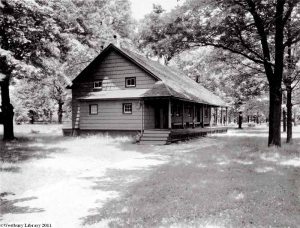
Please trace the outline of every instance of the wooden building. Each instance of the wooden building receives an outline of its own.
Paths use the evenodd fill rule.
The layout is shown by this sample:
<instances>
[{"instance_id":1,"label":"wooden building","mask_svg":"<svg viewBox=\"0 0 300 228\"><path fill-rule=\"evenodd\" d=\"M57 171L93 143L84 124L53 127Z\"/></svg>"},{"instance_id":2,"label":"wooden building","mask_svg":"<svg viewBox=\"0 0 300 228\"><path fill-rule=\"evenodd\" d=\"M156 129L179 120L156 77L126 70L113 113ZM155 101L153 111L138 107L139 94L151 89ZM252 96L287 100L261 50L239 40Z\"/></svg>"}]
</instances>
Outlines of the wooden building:
<instances>
[{"instance_id":1,"label":"wooden building","mask_svg":"<svg viewBox=\"0 0 300 228\"><path fill-rule=\"evenodd\" d=\"M170 139L170 134L173 129L203 129L198 132L204 132L203 128L220 124L225 125L227 121L227 111L226 104L222 99L210 92L175 68L168 67L126 49L119 48L111 44L102 51L73 81L69 88L72 89L72 130L75 132L81 132L94 131L126 133L130 132L135 134L139 133L143 134L142 141L149 141L149 143L156 141L161 143L166 142L165 138ZM153 140L160 135L165 140Z\"/></svg>"}]
</instances>

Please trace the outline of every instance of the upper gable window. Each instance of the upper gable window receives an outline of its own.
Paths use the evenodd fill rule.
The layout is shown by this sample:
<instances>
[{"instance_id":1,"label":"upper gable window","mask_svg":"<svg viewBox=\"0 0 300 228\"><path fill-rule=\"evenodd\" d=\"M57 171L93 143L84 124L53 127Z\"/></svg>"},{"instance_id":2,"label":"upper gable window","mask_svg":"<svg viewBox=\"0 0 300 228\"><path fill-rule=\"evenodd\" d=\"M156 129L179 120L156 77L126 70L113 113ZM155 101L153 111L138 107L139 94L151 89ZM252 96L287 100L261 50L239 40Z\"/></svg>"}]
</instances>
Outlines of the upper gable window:
<instances>
[{"instance_id":1,"label":"upper gable window","mask_svg":"<svg viewBox=\"0 0 300 228\"><path fill-rule=\"evenodd\" d=\"M125 87L136 87L136 78L134 77L129 77L125 78Z\"/></svg>"},{"instance_id":2,"label":"upper gable window","mask_svg":"<svg viewBox=\"0 0 300 228\"><path fill-rule=\"evenodd\" d=\"M92 88L97 89L102 89L102 80L98 80L100 81L94 81L94 87Z\"/></svg>"}]
</instances>

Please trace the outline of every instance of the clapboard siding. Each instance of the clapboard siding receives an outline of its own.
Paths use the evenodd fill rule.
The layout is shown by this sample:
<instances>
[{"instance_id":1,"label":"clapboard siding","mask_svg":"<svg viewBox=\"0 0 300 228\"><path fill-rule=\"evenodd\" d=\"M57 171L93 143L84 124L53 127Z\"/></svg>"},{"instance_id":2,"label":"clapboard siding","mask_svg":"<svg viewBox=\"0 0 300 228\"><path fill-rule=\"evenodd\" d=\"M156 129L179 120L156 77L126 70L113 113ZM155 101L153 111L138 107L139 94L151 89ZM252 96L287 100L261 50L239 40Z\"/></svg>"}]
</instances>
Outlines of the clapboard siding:
<instances>
[{"instance_id":1,"label":"clapboard siding","mask_svg":"<svg viewBox=\"0 0 300 228\"><path fill-rule=\"evenodd\" d=\"M72 122L74 127L76 119L77 107L80 105L80 129L118 129L115 123L122 125L120 129L140 129L141 127L141 119L142 117L141 110L135 110L130 117L122 113L122 101L115 101L97 102L98 104L99 115L95 116L89 114L89 108L87 103L79 105L81 104L76 98L85 96L94 91L93 86L94 81L102 80L103 84L103 91L129 90L136 89L147 89L152 87L156 80L137 66L115 52L111 51L105 58L93 71L91 74L86 76L74 84L72 91ZM125 77L136 77L136 87L132 88L125 88ZM153 117L144 117L149 126L151 122L155 118ZM109 120L112 120L116 123L109 122ZM101 107L100 108L100 104L105 106ZM128 123L124 123L125 120Z\"/></svg>"},{"instance_id":2,"label":"clapboard siding","mask_svg":"<svg viewBox=\"0 0 300 228\"><path fill-rule=\"evenodd\" d=\"M93 81L98 80L103 80L103 90L105 91L109 90L124 89L146 89L152 87L156 80L148 74L138 67L129 61L114 52L110 52L105 60L100 63L99 66L95 67L94 72L89 76L84 78L81 82L82 85L89 87L93 91ZM132 88L125 88L125 77L136 77L136 87Z\"/></svg>"},{"instance_id":3,"label":"clapboard siding","mask_svg":"<svg viewBox=\"0 0 300 228\"><path fill-rule=\"evenodd\" d=\"M80 115L80 129L87 130L91 129L102 130L141 130L142 126L142 109L139 100L124 100L122 101L101 101L85 102L81 102L80 109L81 110ZM123 103L132 103L132 114L123 114ZM89 115L89 104L98 104L98 115Z\"/></svg>"}]
</instances>

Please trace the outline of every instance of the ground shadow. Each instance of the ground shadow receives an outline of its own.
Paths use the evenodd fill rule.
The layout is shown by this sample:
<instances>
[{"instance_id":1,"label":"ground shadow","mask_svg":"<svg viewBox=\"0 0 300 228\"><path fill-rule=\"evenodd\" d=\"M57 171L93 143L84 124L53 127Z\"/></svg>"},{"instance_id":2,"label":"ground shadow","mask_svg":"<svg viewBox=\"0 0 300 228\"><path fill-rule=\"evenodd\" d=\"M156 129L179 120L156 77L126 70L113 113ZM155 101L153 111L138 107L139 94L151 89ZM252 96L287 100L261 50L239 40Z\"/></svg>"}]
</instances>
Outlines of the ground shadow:
<instances>
[{"instance_id":1,"label":"ground shadow","mask_svg":"<svg viewBox=\"0 0 300 228\"><path fill-rule=\"evenodd\" d=\"M93 208L90 215L82 218L83 224L94 224L107 220L109 227L156 227L173 225L198 227L202 225L215 225L235 227L263 227L267 226L282 227L295 227L300 221L299 215L300 207L297 197L297 184L295 180L299 179L300 175L299 169L280 166L274 162L262 160L261 155L266 149L265 138L257 137L251 142L246 136L232 139L226 138L217 138L220 144L200 149L195 148L191 152L175 155L169 163L160 166L147 173L140 180L130 183L124 181L124 177L137 175L138 171L131 171L127 174L122 170L110 170L114 175L108 175L109 181L98 181L93 188L105 191L115 190L121 193L120 197L107 202L100 208Z\"/></svg>"},{"instance_id":2,"label":"ground shadow","mask_svg":"<svg viewBox=\"0 0 300 228\"><path fill-rule=\"evenodd\" d=\"M2 166L0 167L0 171L5 172L19 172L21 168L17 166L20 163L33 159L42 159L51 158L53 154L60 153L64 153L66 149L55 147L55 144L66 139L59 136L45 136L36 134L38 135L34 136L22 137L12 141L0 141L0 161L2 162Z\"/></svg>"},{"instance_id":3,"label":"ground shadow","mask_svg":"<svg viewBox=\"0 0 300 228\"><path fill-rule=\"evenodd\" d=\"M33 200L37 199L37 197L29 197L17 199L9 200L4 198L9 195L14 195L13 193L9 193L5 192L0 194L0 220L2 220L1 217L6 214L20 214L33 213L37 213L44 212L44 209L40 208L34 208L26 206L27 207L17 206L15 204Z\"/></svg>"}]
</instances>

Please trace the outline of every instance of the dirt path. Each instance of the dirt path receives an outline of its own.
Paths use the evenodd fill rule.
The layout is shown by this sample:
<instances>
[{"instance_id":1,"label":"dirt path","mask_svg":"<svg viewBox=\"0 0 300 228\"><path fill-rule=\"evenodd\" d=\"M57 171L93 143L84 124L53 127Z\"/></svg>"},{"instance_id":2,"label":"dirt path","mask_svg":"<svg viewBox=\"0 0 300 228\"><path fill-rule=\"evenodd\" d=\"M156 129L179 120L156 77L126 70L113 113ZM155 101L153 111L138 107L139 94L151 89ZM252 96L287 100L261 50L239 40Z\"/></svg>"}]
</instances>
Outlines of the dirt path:
<instances>
[{"instance_id":1,"label":"dirt path","mask_svg":"<svg viewBox=\"0 0 300 228\"><path fill-rule=\"evenodd\" d=\"M62 138L55 131L35 134L26 132L27 137L17 143L0 146L7 151L2 157L0 178L1 184L1 211L0 224L9 223L51 223L53 227L137 227L297 227L300 223L300 128L293 145L278 149L266 147L266 128L240 130L233 130L224 135L217 135L166 146L140 146L132 144L123 139L114 140L97 136L82 138Z\"/></svg>"},{"instance_id":2,"label":"dirt path","mask_svg":"<svg viewBox=\"0 0 300 228\"><path fill-rule=\"evenodd\" d=\"M57 135L48 133L42 134L26 134L26 138L20 140L11 144L3 145L1 149L6 151L2 158L0 178L1 186L1 211L0 224L14 223L19 224L27 223L38 224L47 223L52 225L52 227L69 227L71 228L82 227L82 222L81 218L91 213L90 209L101 206L107 200L118 196L118 191L98 189L95 183L100 180L108 180L105 175L109 169L119 169L123 171L130 170L150 169L165 162L163 156L154 155L148 152L142 154L134 150L136 146L121 139L114 141L112 139L94 136L92 137L72 139L68 138L63 138ZM126 181L131 181L130 176L126 176ZM125 147L132 147L129 151Z\"/></svg>"}]
</instances>

